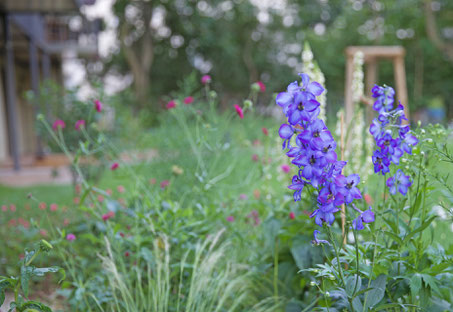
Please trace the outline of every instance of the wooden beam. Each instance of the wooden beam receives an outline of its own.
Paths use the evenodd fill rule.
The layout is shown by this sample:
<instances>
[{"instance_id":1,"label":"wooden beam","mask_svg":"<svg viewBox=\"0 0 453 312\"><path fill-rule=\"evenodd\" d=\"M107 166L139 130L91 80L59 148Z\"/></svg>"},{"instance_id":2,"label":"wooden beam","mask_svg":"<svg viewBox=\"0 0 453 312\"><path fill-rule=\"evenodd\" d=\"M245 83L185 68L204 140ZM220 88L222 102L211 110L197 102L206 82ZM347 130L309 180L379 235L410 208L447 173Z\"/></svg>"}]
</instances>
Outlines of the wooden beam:
<instances>
[{"instance_id":1,"label":"wooden beam","mask_svg":"<svg viewBox=\"0 0 453 312\"><path fill-rule=\"evenodd\" d=\"M348 54L346 58L346 62L345 85L345 114L346 128L348 128L351 121L354 113L353 104L352 84L353 68L353 53L352 55Z\"/></svg>"},{"instance_id":2,"label":"wooden beam","mask_svg":"<svg viewBox=\"0 0 453 312\"><path fill-rule=\"evenodd\" d=\"M394 68L394 73L396 84L396 94L397 98L401 103L404 107L404 112L408 120L409 118L408 100L406 80L404 58L401 56L395 58L393 62ZM403 121L403 124L408 124L408 121Z\"/></svg>"}]
</instances>

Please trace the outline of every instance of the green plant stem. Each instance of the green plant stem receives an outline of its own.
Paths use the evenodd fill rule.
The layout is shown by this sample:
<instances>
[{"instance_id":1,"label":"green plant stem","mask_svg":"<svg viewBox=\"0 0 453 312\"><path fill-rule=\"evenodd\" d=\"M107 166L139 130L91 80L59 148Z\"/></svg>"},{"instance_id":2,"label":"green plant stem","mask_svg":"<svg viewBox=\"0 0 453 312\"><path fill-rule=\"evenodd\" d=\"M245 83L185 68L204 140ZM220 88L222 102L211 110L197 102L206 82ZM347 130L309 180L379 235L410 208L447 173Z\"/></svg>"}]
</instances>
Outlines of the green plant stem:
<instances>
[{"instance_id":1,"label":"green plant stem","mask_svg":"<svg viewBox=\"0 0 453 312\"><path fill-rule=\"evenodd\" d=\"M275 240L274 255L274 273L273 280L274 296L276 300L278 297L278 249L279 247L278 242L278 238L277 236Z\"/></svg>"},{"instance_id":2,"label":"green plant stem","mask_svg":"<svg viewBox=\"0 0 453 312\"><path fill-rule=\"evenodd\" d=\"M341 267L340 259L337 246L334 238L330 227L328 226L327 226L329 238L332 243L333 247L334 247L335 255L336 256L338 269L343 286L344 287L346 286L342 268Z\"/></svg>"},{"instance_id":3,"label":"green plant stem","mask_svg":"<svg viewBox=\"0 0 453 312\"><path fill-rule=\"evenodd\" d=\"M356 267L357 265L356 272L356 277L355 284L353 292L353 296L356 292L358 283L359 275L359 252L357 236L355 228L354 230L353 228L354 242L356 253Z\"/></svg>"}]
</instances>

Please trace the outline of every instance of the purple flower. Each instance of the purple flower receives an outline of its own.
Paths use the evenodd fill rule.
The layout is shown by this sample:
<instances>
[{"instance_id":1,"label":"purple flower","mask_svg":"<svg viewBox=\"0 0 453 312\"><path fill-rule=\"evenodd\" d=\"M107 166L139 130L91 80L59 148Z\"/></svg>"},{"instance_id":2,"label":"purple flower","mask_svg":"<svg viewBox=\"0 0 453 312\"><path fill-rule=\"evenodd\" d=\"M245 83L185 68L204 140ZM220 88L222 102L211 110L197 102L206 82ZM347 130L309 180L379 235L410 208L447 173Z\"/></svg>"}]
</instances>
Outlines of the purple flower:
<instances>
[{"instance_id":1,"label":"purple flower","mask_svg":"<svg viewBox=\"0 0 453 312\"><path fill-rule=\"evenodd\" d=\"M292 179L292 183L288 188L295 191L293 195L294 200L297 201L301 200L301 193L305 185L305 181L303 181L298 175L294 175Z\"/></svg>"},{"instance_id":2,"label":"purple flower","mask_svg":"<svg viewBox=\"0 0 453 312\"><path fill-rule=\"evenodd\" d=\"M322 243L328 244L330 247L330 243L326 240L318 239L317 237L320 232L319 230L315 230L314 233L314 240L311 242L315 245L320 245Z\"/></svg>"},{"instance_id":3,"label":"purple flower","mask_svg":"<svg viewBox=\"0 0 453 312\"><path fill-rule=\"evenodd\" d=\"M375 150L373 154L372 159L374 166L374 171L375 173L382 172L383 175L389 171L390 160L382 153L378 150Z\"/></svg>"},{"instance_id":4,"label":"purple flower","mask_svg":"<svg viewBox=\"0 0 453 312\"><path fill-rule=\"evenodd\" d=\"M346 204L350 204L354 199L358 199L362 198L360 190L357 187L360 181L360 176L357 174L352 174L347 177L342 177L340 176L337 180L337 184L343 184L343 186L339 192L344 196Z\"/></svg>"},{"instance_id":5,"label":"purple flower","mask_svg":"<svg viewBox=\"0 0 453 312\"><path fill-rule=\"evenodd\" d=\"M316 117L319 113L319 109L317 114L315 114L317 109L321 104L313 98L315 97L310 93L304 92L297 92L294 97L294 101L288 106L288 120L290 124L295 125L302 121L310 121L314 117Z\"/></svg>"},{"instance_id":6,"label":"purple flower","mask_svg":"<svg viewBox=\"0 0 453 312\"><path fill-rule=\"evenodd\" d=\"M410 176L406 176L401 169L398 169L395 175L387 179L386 184L389 188L390 193L395 196L397 189L402 195L406 196L408 189L412 184L412 181L410 180Z\"/></svg>"},{"instance_id":7,"label":"purple flower","mask_svg":"<svg viewBox=\"0 0 453 312\"><path fill-rule=\"evenodd\" d=\"M370 223L375 221L375 216L371 209L373 209L369 205L369 209L364 212L363 212L359 209L353 204L352 203L353 208L361 214L357 217L357 218L353 220L353 229L357 230L361 230L365 228L364 227L363 223Z\"/></svg>"},{"instance_id":8,"label":"purple flower","mask_svg":"<svg viewBox=\"0 0 453 312\"><path fill-rule=\"evenodd\" d=\"M283 148L290 148L285 154L292 159L291 163L299 167L298 175L293 176L292 183L288 188L294 191L293 197L295 201L301 200L301 193L306 186L318 193L317 208L311 215L317 225L321 226L325 223L330 226L335 219L335 215L341 204L345 203L346 199L351 203L353 199L361 198L361 194L357 187L359 179L356 174L346 178L341 175L346 162L337 160L337 155L335 151L337 145L333 137L323 121L319 119L320 105L316 98L325 90L318 82L311 82L307 74L300 74L302 82L299 87L296 81L289 85L286 92L280 93L277 97L276 102L283 110L288 122L281 125L279 135L283 140ZM296 133L295 146L291 146L290 141Z\"/></svg>"}]
</instances>

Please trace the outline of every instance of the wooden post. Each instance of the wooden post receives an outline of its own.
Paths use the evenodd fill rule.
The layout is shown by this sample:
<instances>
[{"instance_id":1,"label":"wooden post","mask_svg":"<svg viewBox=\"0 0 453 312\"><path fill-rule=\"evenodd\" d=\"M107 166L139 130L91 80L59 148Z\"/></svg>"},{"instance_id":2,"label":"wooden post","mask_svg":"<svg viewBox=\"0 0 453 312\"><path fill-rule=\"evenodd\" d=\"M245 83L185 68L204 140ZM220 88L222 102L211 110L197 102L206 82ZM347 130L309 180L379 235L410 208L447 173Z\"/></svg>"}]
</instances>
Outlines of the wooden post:
<instances>
[{"instance_id":1,"label":"wooden post","mask_svg":"<svg viewBox=\"0 0 453 312\"><path fill-rule=\"evenodd\" d=\"M372 96L372 92L371 91L373 87L377 82L378 76L378 69L377 62L376 58L372 57L369 61L364 64L366 64L365 83L365 95L369 98L373 97ZM365 113L368 124L372 122L373 116L372 104L370 105L366 105L366 108Z\"/></svg>"},{"instance_id":2,"label":"wooden post","mask_svg":"<svg viewBox=\"0 0 453 312\"><path fill-rule=\"evenodd\" d=\"M397 98L401 103L404 107L404 113L409 120L408 98L406 82L406 78L404 60L403 56L398 56L393 59L394 73L396 85L396 92ZM403 124L408 124L408 121L403 120Z\"/></svg>"},{"instance_id":3,"label":"wooden post","mask_svg":"<svg viewBox=\"0 0 453 312\"><path fill-rule=\"evenodd\" d=\"M345 82L345 108L346 126L348 127L352 119L354 110L353 105L352 91L353 61L353 54L347 53L346 65Z\"/></svg>"}]
</instances>

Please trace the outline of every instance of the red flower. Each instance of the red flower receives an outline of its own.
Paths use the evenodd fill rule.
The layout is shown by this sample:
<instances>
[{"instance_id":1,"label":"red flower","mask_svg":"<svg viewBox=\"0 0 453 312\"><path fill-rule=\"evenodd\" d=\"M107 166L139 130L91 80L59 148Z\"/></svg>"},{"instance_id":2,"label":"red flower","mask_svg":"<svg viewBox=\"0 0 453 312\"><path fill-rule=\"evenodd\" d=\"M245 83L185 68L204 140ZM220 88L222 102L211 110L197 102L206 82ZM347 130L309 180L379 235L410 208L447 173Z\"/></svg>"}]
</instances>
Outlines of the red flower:
<instances>
[{"instance_id":1,"label":"red flower","mask_svg":"<svg viewBox=\"0 0 453 312\"><path fill-rule=\"evenodd\" d=\"M173 100L172 100L168 102L166 106L167 110L168 110L172 109L176 107L176 102Z\"/></svg>"},{"instance_id":2,"label":"red flower","mask_svg":"<svg viewBox=\"0 0 453 312\"><path fill-rule=\"evenodd\" d=\"M116 162L112 164L110 168L112 171L117 169L119 167L119 163Z\"/></svg>"},{"instance_id":3,"label":"red flower","mask_svg":"<svg viewBox=\"0 0 453 312\"><path fill-rule=\"evenodd\" d=\"M38 206L40 210L45 210L47 207L46 203L42 202L38 204Z\"/></svg>"},{"instance_id":4,"label":"red flower","mask_svg":"<svg viewBox=\"0 0 453 312\"><path fill-rule=\"evenodd\" d=\"M3 212L7 212L8 211L8 207L6 205L2 205L1 209L2 209Z\"/></svg>"},{"instance_id":5,"label":"red flower","mask_svg":"<svg viewBox=\"0 0 453 312\"><path fill-rule=\"evenodd\" d=\"M16 210L16 205L12 204L10 206L10 211L15 212Z\"/></svg>"},{"instance_id":6,"label":"red flower","mask_svg":"<svg viewBox=\"0 0 453 312\"><path fill-rule=\"evenodd\" d=\"M75 124L75 128L78 132L83 126L84 128L86 124L85 120L78 120Z\"/></svg>"},{"instance_id":7,"label":"red flower","mask_svg":"<svg viewBox=\"0 0 453 312\"><path fill-rule=\"evenodd\" d=\"M128 251L126 251L124 255L126 256L124 257L129 257L130 256L130 252Z\"/></svg>"},{"instance_id":8,"label":"red flower","mask_svg":"<svg viewBox=\"0 0 453 312\"><path fill-rule=\"evenodd\" d=\"M53 130L57 131L60 127L60 129L64 129L65 127L65 122L62 120L59 119L55 120L55 121L52 126Z\"/></svg>"},{"instance_id":9,"label":"red flower","mask_svg":"<svg viewBox=\"0 0 453 312\"><path fill-rule=\"evenodd\" d=\"M289 217L292 221L293 220L295 219L295 213L294 212L290 212Z\"/></svg>"},{"instance_id":10,"label":"red flower","mask_svg":"<svg viewBox=\"0 0 453 312\"><path fill-rule=\"evenodd\" d=\"M369 194L365 194L364 197L364 199L368 205L371 205L373 201L370 195Z\"/></svg>"},{"instance_id":11,"label":"red flower","mask_svg":"<svg viewBox=\"0 0 453 312\"><path fill-rule=\"evenodd\" d=\"M123 193L125 191L125 187L121 185L120 184L117 188L117 189L119 193Z\"/></svg>"},{"instance_id":12,"label":"red flower","mask_svg":"<svg viewBox=\"0 0 453 312\"><path fill-rule=\"evenodd\" d=\"M262 130L263 134L267 136L268 136L269 133L267 128L263 127Z\"/></svg>"},{"instance_id":13,"label":"red flower","mask_svg":"<svg viewBox=\"0 0 453 312\"><path fill-rule=\"evenodd\" d=\"M265 92L266 88L266 87L262 81L257 81L256 83L259 85L260 89L261 92Z\"/></svg>"},{"instance_id":14,"label":"red flower","mask_svg":"<svg viewBox=\"0 0 453 312\"><path fill-rule=\"evenodd\" d=\"M105 221L106 221L111 218L115 216L115 213L112 211L107 212L106 214L102 215L102 219Z\"/></svg>"},{"instance_id":15,"label":"red flower","mask_svg":"<svg viewBox=\"0 0 453 312\"><path fill-rule=\"evenodd\" d=\"M103 106L101 102L99 100L95 100L94 103L95 109L97 112L101 112L102 110L102 106Z\"/></svg>"},{"instance_id":16,"label":"red flower","mask_svg":"<svg viewBox=\"0 0 453 312\"><path fill-rule=\"evenodd\" d=\"M202 76L201 81L202 84L204 85L211 82L212 80L211 81L211 76L207 75L203 75L205 76Z\"/></svg>"},{"instance_id":17,"label":"red flower","mask_svg":"<svg viewBox=\"0 0 453 312\"><path fill-rule=\"evenodd\" d=\"M57 211L58 207L58 205L54 203L50 205L50 211Z\"/></svg>"},{"instance_id":18,"label":"red flower","mask_svg":"<svg viewBox=\"0 0 453 312\"><path fill-rule=\"evenodd\" d=\"M189 96L185 98L183 102L187 105L192 103L194 100L195 99L191 96Z\"/></svg>"},{"instance_id":19,"label":"red flower","mask_svg":"<svg viewBox=\"0 0 453 312\"><path fill-rule=\"evenodd\" d=\"M234 107L239 117L242 119L244 118L243 110L242 109L239 105L235 104Z\"/></svg>"}]
</instances>

